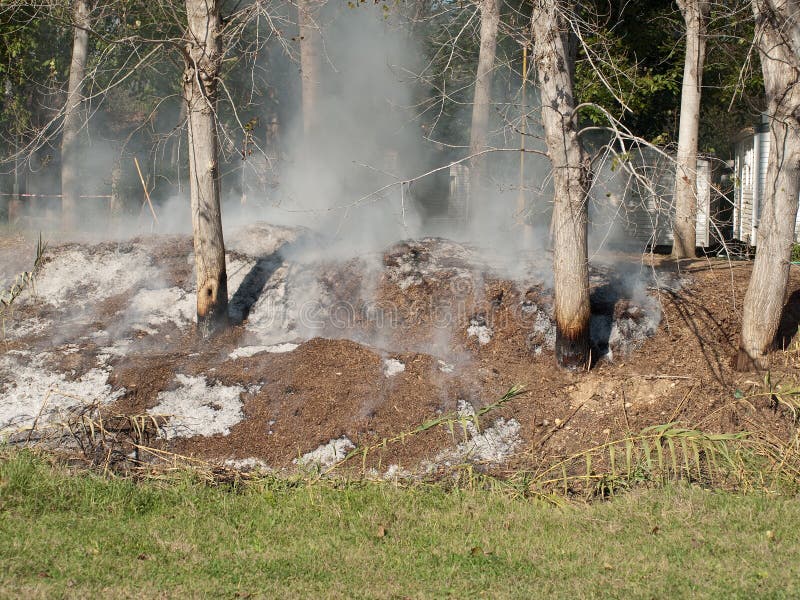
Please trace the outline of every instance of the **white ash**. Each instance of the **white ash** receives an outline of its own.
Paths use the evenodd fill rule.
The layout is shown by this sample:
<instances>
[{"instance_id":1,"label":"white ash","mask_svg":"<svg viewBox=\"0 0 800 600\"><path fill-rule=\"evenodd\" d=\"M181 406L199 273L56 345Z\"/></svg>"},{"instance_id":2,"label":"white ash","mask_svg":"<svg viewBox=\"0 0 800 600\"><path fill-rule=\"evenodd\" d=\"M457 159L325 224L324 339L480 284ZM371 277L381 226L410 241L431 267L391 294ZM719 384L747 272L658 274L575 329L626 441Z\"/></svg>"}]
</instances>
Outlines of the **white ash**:
<instances>
[{"instance_id":1,"label":"white ash","mask_svg":"<svg viewBox=\"0 0 800 600\"><path fill-rule=\"evenodd\" d=\"M268 473L272 471L272 468L264 461L260 459L252 457L241 459L228 459L224 461L223 465L228 468L243 472L255 472Z\"/></svg>"},{"instance_id":2,"label":"white ash","mask_svg":"<svg viewBox=\"0 0 800 600\"><path fill-rule=\"evenodd\" d=\"M239 228L225 234L226 248L231 251L259 258L269 256L279 251L283 246L296 240L304 231L303 229L278 226L265 223L257 223Z\"/></svg>"},{"instance_id":3,"label":"white ash","mask_svg":"<svg viewBox=\"0 0 800 600\"><path fill-rule=\"evenodd\" d=\"M286 342L272 345L259 345L239 347L228 355L230 359L248 358L260 353L286 353L295 350L299 344Z\"/></svg>"},{"instance_id":4,"label":"white ash","mask_svg":"<svg viewBox=\"0 0 800 600\"><path fill-rule=\"evenodd\" d=\"M172 287L161 289L142 289L132 298L129 306L125 313L125 320L131 323L132 328L144 331L151 334L156 333L159 327L169 323L181 328L191 324L196 320L196 300L193 293L189 293L178 287Z\"/></svg>"},{"instance_id":5,"label":"white ash","mask_svg":"<svg viewBox=\"0 0 800 600\"><path fill-rule=\"evenodd\" d=\"M382 475L381 478L388 481L407 480L413 479L413 474L409 471L400 467L399 465L395 464L391 464L387 469Z\"/></svg>"},{"instance_id":6,"label":"white ash","mask_svg":"<svg viewBox=\"0 0 800 600\"><path fill-rule=\"evenodd\" d=\"M535 315L533 326L526 340L527 346L537 355L541 354L543 350L551 350L555 347L556 335L556 326L554 321L546 310L533 304L532 306L537 308L528 310L528 315ZM522 310L525 311L524 305Z\"/></svg>"},{"instance_id":7,"label":"white ash","mask_svg":"<svg viewBox=\"0 0 800 600\"><path fill-rule=\"evenodd\" d=\"M479 431L472 420L476 414L472 405L460 399L458 406L458 417L464 419L467 439L458 445L455 449L444 451L437 456L434 462L447 465L468 461L475 463L492 464L499 464L510 458L522 443L520 435L521 425L517 420L500 418L489 427Z\"/></svg>"},{"instance_id":8,"label":"white ash","mask_svg":"<svg viewBox=\"0 0 800 600\"><path fill-rule=\"evenodd\" d=\"M314 450L305 454L292 462L299 466L306 467L327 468L340 461L346 457L349 451L355 449L355 445L345 435L340 438L333 439Z\"/></svg>"},{"instance_id":9,"label":"white ash","mask_svg":"<svg viewBox=\"0 0 800 600\"><path fill-rule=\"evenodd\" d=\"M257 264L256 260L251 258L234 256L227 252L226 257L226 268L228 288L229 294L232 295L236 292L252 268Z\"/></svg>"},{"instance_id":10,"label":"white ash","mask_svg":"<svg viewBox=\"0 0 800 600\"><path fill-rule=\"evenodd\" d=\"M615 317L605 314L593 314L590 323L590 336L594 352L598 358L609 361L613 360L614 355L625 356L636 350L643 344L645 340L655 335L661 318L661 310L656 300L643 294L635 304L629 304L622 313Z\"/></svg>"},{"instance_id":11,"label":"white ash","mask_svg":"<svg viewBox=\"0 0 800 600\"><path fill-rule=\"evenodd\" d=\"M481 345L487 345L491 340L494 332L486 323L482 318L474 317L470 320L470 324L467 330L468 337L476 337Z\"/></svg>"},{"instance_id":12,"label":"white ash","mask_svg":"<svg viewBox=\"0 0 800 600\"><path fill-rule=\"evenodd\" d=\"M205 377L179 374L175 376L179 387L175 390L160 392L157 397L159 404L148 410L149 414L168 416L169 420L164 429L165 438L222 435L230 435L230 428L243 420L241 394L246 390L240 386L225 386L218 382L209 385Z\"/></svg>"},{"instance_id":13,"label":"white ash","mask_svg":"<svg viewBox=\"0 0 800 600\"><path fill-rule=\"evenodd\" d=\"M48 319L43 319L36 317L25 319L18 319L13 313L6 315L1 324L2 326L2 333L6 339L18 339L42 334L51 330L53 326L53 322Z\"/></svg>"},{"instance_id":14,"label":"white ash","mask_svg":"<svg viewBox=\"0 0 800 600\"><path fill-rule=\"evenodd\" d=\"M71 303L78 299L82 305L104 300L112 296L136 289L155 279L160 275L158 269L152 266L148 253L136 244L116 244L75 248L56 248L49 252L53 257L41 267L32 290L26 294L54 306L59 306Z\"/></svg>"},{"instance_id":15,"label":"white ash","mask_svg":"<svg viewBox=\"0 0 800 600\"><path fill-rule=\"evenodd\" d=\"M386 377L392 377L400 373L404 372L406 368L405 364L400 361L396 359L391 358L383 360L383 372Z\"/></svg>"},{"instance_id":16,"label":"white ash","mask_svg":"<svg viewBox=\"0 0 800 600\"><path fill-rule=\"evenodd\" d=\"M440 238L425 238L420 240L412 240L404 242L390 256L393 263L386 267L386 274L389 280L395 282L401 290L430 281L451 281L455 279L472 280L472 265L477 263L477 257L466 247L456 242Z\"/></svg>"},{"instance_id":17,"label":"white ash","mask_svg":"<svg viewBox=\"0 0 800 600\"><path fill-rule=\"evenodd\" d=\"M283 264L274 270L265 284L257 300L252 306L246 320L246 330L265 342L279 342L281 337L286 339L286 332L294 328L296 319L296 315L293 311L289 301L287 285L287 281L289 274L289 265Z\"/></svg>"},{"instance_id":18,"label":"white ash","mask_svg":"<svg viewBox=\"0 0 800 600\"><path fill-rule=\"evenodd\" d=\"M108 383L109 371L101 368L92 369L76 378L68 379L65 374L49 370L44 366L49 355L41 354L33 358L20 354L18 358L9 352L0 359L0 380L7 380L0 387L0 432L6 433L31 426L39 414L37 427L52 422L56 422L67 419L71 411L83 406L113 402L124 393L124 389L114 390Z\"/></svg>"},{"instance_id":19,"label":"white ash","mask_svg":"<svg viewBox=\"0 0 800 600\"><path fill-rule=\"evenodd\" d=\"M645 317L639 320L627 317L623 317L614 321L609 338L609 349L614 350L623 355L627 355L639 347L640 347L644 340L654 335L657 329L658 321L648 317Z\"/></svg>"},{"instance_id":20,"label":"white ash","mask_svg":"<svg viewBox=\"0 0 800 600\"><path fill-rule=\"evenodd\" d=\"M96 360L99 365L104 366L112 359L125 357L128 353L133 345L133 341L129 339L118 339L120 340L115 340L111 346L101 347L96 354Z\"/></svg>"},{"instance_id":21,"label":"white ash","mask_svg":"<svg viewBox=\"0 0 800 600\"><path fill-rule=\"evenodd\" d=\"M454 370L454 365L441 360L437 360L438 368L440 372L445 373L452 373Z\"/></svg>"}]
</instances>

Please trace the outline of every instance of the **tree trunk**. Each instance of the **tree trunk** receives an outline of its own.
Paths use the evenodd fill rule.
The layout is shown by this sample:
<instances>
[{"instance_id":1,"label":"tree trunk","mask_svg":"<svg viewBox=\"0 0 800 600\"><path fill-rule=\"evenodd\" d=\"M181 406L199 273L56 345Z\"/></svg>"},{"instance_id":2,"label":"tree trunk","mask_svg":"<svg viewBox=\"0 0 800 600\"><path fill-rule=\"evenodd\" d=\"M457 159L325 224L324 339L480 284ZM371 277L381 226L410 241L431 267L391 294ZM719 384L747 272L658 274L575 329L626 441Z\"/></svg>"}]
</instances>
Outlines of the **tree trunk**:
<instances>
[{"instance_id":1,"label":"tree trunk","mask_svg":"<svg viewBox=\"0 0 800 600\"><path fill-rule=\"evenodd\" d=\"M470 193L465 218L469 220L469 203L483 200L487 191L486 172L486 155L474 156L486 148L487 144L490 110L492 99L492 82L496 51L496 43L500 17L501 0L481 0L479 7L481 15L480 48L476 75L470 136L470 153L473 157L470 161Z\"/></svg>"},{"instance_id":2,"label":"tree trunk","mask_svg":"<svg viewBox=\"0 0 800 600\"><path fill-rule=\"evenodd\" d=\"M789 274L791 255L800 190L800 46L796 43L800 38L797 0L751 0L756 22L756 41L761 60L770 124L770 149L758 233L757 252L749 285L745 296L741 337L734 365L737 371L768 367L767 353L772 349L780 322Z\"/></svg>"},{"instance_id":3,"label":"tree trunk","mask_svg":"<svg viewBox=\"0 0 800 600\"><path fill-rule=\"evenodd\" d=\"M317 113L321 71L322 41L319 20L320 4L319 0L298 0L298 21L300 40L300 53L302 84L302 103L303 129L306 140L317 128Z\"/></svg>"},{"instance_id":4,"label":"tree trunk","mask_svg":"<svg viewBox=\"0 0 800 600\"><path fill-rule=\"evenodd\" d=\"M686 25L686 50L682 88L678 146L675 185L675 218L673 230L674 237L672 255L676 259L694 257L696 253L697 177L697 157L699 122L703 72L704 66L708 16L710 11L710 2L706 0L677 0Z\"/></svg>"},{"instance_id":5,"label":"tree trunk","mask_svg":"<svg viewBox=\"0 0 800 600\"><path fill-rule=\"evenodd\" d=\"M118 226L124 211L124 202L121 189L122 171L122 152L121 149L113 163L111 174L111 196L109 204L109 219L114 229Z\"/></svg>"},{"instance_id":6,"label":"tree trunk","mask_svg":"<svg viewBox=\"0 0 800 600\"><path fill-rule=\"evenodd\" d=\"M216 0L186 0L188 31L185 53L186 62L183 80L183 96L187 105L188 129L189 177L197 289L197 317L199 334L206 337L227 324L228 295L224 245L221 219L218 162L218 143L216 126L217 87L221 57L221 41L218 35L220 23L219 6Z\"/></svg>"},{"instance_id":7,"label":"tree trunk","mask_svg":"<svg viewBox=\"0 0 800 600\"><path fill-rule=\"evenodd\" d=\"M590 362L589 328L590 318L587 227L588 217L589 162L578 140L573 89L575 45L565 17L566 5L558 0L534 0L532 27L534 38L534 60L539 80L545 140L553 171L554 195L553 224L555 317L557 329L556 342L556 359L559 366L572 371L587 368Z\"/></svg>"},{"instance_id":8,"label":"tree trunk","mask_svg":"<svg viewBox=\"0 0 800 600\"><path fill-rule=\"evenodd\" d=\"M65 229L72 229L79 220L78 216L80 188L78 139L82 124L82 117L83 88L88 50L89 6L87 0L74 0L72 7L72 18L74 22L73 44L63 126L61 148L61 182L62 204L62 224Z\"/></svg>"}]
</instances>

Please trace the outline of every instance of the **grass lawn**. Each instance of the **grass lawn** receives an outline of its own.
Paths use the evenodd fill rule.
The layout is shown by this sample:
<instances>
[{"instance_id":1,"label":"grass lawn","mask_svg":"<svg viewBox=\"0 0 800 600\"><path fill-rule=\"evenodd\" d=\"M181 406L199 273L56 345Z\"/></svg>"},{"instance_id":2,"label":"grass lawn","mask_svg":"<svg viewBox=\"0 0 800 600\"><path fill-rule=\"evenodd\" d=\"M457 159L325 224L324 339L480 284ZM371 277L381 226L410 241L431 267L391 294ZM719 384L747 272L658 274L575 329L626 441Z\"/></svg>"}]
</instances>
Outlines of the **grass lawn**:
<instances>
[{"instance_id":1,"label":"grass lawn","mask_svg":"<svg viewBox=\"0 0 800 600\"><path fill-rule=\"evenodd\" d=\"M612 501L561 507L487 491L447 491L434 485L405 488L376 483L310 484L266 479L235 489L192 482L189 476L180 481L140 483L105 479L88 473L72 474L26 452L0 453L0 597L96 597L436 598L444 597L547 598L800 597L800 503L794 498L740 495L683 488L631 492Z\"/></svg>"}]
</instances>

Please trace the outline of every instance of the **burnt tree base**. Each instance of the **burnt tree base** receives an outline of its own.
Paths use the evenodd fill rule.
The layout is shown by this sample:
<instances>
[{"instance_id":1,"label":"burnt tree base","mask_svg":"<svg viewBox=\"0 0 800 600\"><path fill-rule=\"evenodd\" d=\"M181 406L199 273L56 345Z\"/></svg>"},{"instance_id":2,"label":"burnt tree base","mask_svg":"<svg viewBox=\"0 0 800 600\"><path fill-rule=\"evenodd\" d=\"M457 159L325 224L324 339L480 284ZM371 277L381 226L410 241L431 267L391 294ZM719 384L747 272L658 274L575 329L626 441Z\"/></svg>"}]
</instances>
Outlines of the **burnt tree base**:
<instances>
[{"instance_id":1,"label":"burnt tree base","mask_svg":"<svg viewBox=\"0 0 800 600\"><path fill-rule=\"evenodd\" d=\"M577 332L573 333L564 332L561 327L557 326L555 348L556 360L559 367L569 371L581 371L589 369L591 357L589 329L588 324Z\"/></svg>"},{"instance_id":2,"label":"burnt tree base","mask_svg":"<svg viewBox=\"0 0 800 600\"><path fill-rule=\"evenodd\" d=\"M209 338L218 332L227 328L229 324L228 309L227 276L223 270L219 280L210 279L198 290L197 301L197 332L202 339Z\"/></svg>"}]
</instances>

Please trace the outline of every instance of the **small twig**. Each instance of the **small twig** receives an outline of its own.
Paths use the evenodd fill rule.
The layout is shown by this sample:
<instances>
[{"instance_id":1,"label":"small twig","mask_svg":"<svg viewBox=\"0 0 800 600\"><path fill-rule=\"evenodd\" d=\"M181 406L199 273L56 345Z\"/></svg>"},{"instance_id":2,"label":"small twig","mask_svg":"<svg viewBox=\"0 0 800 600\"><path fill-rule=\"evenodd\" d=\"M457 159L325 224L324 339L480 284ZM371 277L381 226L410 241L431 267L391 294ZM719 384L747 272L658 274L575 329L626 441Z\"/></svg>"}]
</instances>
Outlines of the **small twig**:
<instances>
[{"instance_id":1,"label":"small twig","mask_svg":"<svg viewBox=\"0 0 800 600\"><path fill-rule=\"evenodd\" d=\"M555 433L557 431L563 428L575 415L585 404L587 402L585 401L577 406L563 421L551 428L548 432L538 443L538 448L541 449L545 444Z\"/></svg>"},{"instance_id":2,"label":"small twig","mask_svg":"<svg viewBox=\"0 0 800 600\"><path fill-rule=\"evenodd\" d=\"M681 401L675 409L671 416L669 420L670 422L674 422L676 418L689 396L695 388L696 384L690 388Z\"/></svg>"},{"instance_id":3,"label":"small twig","mask_svg":"<svg viewBox=\"0 0 800 600\"><path fill-rule=\"evenodd\" d=\"M621 388L622 400L622 409L626 427L626 431L630 431L630 425L626 405L626 400L624 388Z\"/></svg>"},{"instance_id":4,"label":"small twig","mask_svg":"<svg viewBox=\"0 0 800 600\"><path fill-rule=\"evenodd\" d=\"M30 443L33 432L36 430L39 420L46 406L53 391L51 388L46 395L35 418L31 427L28 432L28 435L26 441L26 445Z\"/></svg>"}]
</instances>

